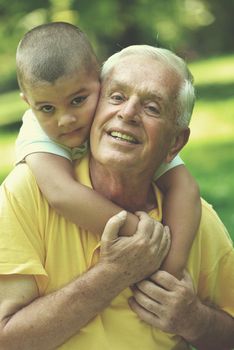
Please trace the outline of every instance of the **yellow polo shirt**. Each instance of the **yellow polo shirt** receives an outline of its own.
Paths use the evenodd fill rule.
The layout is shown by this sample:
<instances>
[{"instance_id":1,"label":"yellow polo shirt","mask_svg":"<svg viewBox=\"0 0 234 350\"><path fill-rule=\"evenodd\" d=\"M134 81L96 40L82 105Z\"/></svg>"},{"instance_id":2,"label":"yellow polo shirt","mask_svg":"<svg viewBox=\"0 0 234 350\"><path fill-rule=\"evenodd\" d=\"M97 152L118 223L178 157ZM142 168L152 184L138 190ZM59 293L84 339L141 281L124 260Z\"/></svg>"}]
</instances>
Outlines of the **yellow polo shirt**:
<instances>
[{"instance_id":1,"label":"yellow polo shirt","mask_svg":"<svg viewBox=\"0 0 234 350\"><path fill-rule=\"evenodd\" d=\"M0 203L0 274L29 274L35 276L41 296L59 289L81 274L97 261L100 237L80 228L68 221L53 210L42 195L27 165L23 164L17 166L1 186ZM58 348L64 350L151 350L188 349L186 343L178 336L171 334L167 334L153 328L142 321L138 317L128 306L128 299L131 295L131 289L125 289L102 313L95 318L75 336ZM228 236L224 227L211 207L203 201L203 211L200 229L193 244L188 264L188 269L193 279L198 295L204 300L208 299L229 313L234 316L234 254L231 241ZM91 187L89 176L88 157L85 157L77 167L77 177L80 182ZM149 214L161 221L162 196L156 189L156 195L159 208Z\"/></svg>"}]
</instances>

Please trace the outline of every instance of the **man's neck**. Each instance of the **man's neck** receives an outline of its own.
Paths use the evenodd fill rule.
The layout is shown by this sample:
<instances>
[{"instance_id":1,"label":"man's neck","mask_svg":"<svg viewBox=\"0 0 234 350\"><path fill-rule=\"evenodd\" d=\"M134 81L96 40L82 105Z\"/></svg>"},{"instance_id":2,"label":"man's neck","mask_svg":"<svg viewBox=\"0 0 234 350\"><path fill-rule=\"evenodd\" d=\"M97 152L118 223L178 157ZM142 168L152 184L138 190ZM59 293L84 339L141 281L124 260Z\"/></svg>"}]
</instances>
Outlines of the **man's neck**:
<instances>
[{"instance_id":1,"label":"man's neck","mask_svg":"<svg viewBox=\"0 0 234 350\"><path fill-rule=\"evenodd\" d=\"M156 207L154 192L152 188L150 177L145 176L127 171L120 170L116 169L110 169L106 167L101 165L91 158L90 161L90 175L92 184L94 189L99 193L124 209L133 212L141 210L142 211L149 211Z\"/></svg>"}]
</instances>

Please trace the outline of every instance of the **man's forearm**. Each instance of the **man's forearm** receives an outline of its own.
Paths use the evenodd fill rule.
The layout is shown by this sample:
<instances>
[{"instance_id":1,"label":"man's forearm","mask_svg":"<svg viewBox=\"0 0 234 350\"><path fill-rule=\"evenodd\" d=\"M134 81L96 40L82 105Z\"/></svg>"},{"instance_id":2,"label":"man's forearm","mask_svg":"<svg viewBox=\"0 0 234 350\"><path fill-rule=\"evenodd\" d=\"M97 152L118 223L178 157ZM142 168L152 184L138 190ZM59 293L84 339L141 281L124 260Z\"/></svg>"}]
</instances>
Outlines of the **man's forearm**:
<instances>
[{"instance_id":1,"label":"man's forearm","mask_svg":"<svg viewBox=\"0 0 234 350\"><path fill-rule=\"evenodd\" d=\"M230 350L234 348L234 318L229 315L221 310L219 310L212 306L201 304L199 309L197 313L193 315L194 317L194 334L184 338L188 341L188 342L200 350Z\"/></svg>"},{"instance_id":2,"label":"man's forearm","mask_svg":"<svg viewBox=\"0 0 234 350\"><path fill-rule=\"evenodd\" d=\"M150 218L144 213L139 213L139 223L136 233L130 237L118 237L119 229L126 219L126 212L122 212L109 220L102 235L99 262L93 267L81 276L61 289L44 297L37 298L38 294L37 287L32 276L7 277L6 283L2 280L0 286L4 286L3 292L0 287L0 350L48 350L56 348L78 333L80 329L93 319L96 315L106 308L112 300L124 289L133 284L142 280L153 273L160 265L168 251L170 239L168 231L161 224Z\"/></svg>"},{"instance_id":3,"label":"man's forearm","mask_svg":"<svg viewBox=\"0 0 234 350\"><path fill-rule=\"evenodd\" d=\"M54 349L63 343L78 332L85 325L108 305L113 298L120 292L123 286L114 284L112 274L104 265L98 264L86 273L59 291L37 299L11 316L7 317L1 324L0 348L3 350L17 350Z\"/></svg>"}]
</instances>

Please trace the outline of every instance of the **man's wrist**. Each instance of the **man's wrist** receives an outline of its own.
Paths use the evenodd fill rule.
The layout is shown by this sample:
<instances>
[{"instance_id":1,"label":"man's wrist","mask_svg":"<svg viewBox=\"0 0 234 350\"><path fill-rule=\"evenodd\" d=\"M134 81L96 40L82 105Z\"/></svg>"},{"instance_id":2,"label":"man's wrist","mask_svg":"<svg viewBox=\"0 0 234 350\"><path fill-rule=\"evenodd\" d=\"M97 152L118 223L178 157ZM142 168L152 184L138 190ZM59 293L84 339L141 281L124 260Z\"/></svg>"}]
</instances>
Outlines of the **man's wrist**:
<instances>
[{"instance_id":1,"label":"man's wrist","mask_svg":"<svg viewBox=\"0 0 234 350\"><path fill-rule=\"evenodd\" d=\"M197 343L206 336L209 332L212 320L212 316L209 307L202 303L201 302L197 297L196 300L195 304L191 309L191 314L190 316L191 320L190 327L182 334L181 335L185 340L191 344L195 344Z\"/></svg>"},{"instance_id":2,"label":"man's wrist","mask_svg":"<svg viewBox=\"0 0 234 350\"><path fill-rule=\"evenodd\" d=\"M99 276L101 281L102 281L100 288L105 295L107 291L109 295L112 298L116 296L123 290L128 286L127 279L125 282L125 279L121 277L121 273L115 268L114 264L109 263L100 261L94 267L94 268Z\"/></svg>"}]
</instances>

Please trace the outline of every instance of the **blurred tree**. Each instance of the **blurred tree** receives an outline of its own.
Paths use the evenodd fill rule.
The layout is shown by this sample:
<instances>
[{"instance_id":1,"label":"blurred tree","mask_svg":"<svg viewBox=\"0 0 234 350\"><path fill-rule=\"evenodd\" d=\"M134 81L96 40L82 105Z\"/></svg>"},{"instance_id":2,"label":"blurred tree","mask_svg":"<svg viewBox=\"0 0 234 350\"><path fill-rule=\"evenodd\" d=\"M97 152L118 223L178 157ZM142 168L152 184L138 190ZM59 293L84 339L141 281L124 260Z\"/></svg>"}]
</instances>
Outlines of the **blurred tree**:
<instances>
[{"instance_id":1,"label":"blurred tree","mask_svg":"<svg viewBox=\"0 0 234 350\"><path fill-rule=\"evenodd\" d=\"M92 2L85 0L26 0L22 1L14 0L0 0L0 72L1 76L0 91L8 90L16 87L15 70L15 51L19 40L26 31L39 24L52 21L65 21L79 25L88 35L101 61L121 48L133 44L148 44L170 48L187 59L193 59L204 55L217 54L234 51L233 40L233 26L234 0L108 0L96 0Z\"/></svg>"},{"instance_id":2,"label":"blurred tree","mask_svg":"<svg viewBox=\"0 0 234 350\"><path fill-rule=\"evenodd\" d=\"M175 27L179 27L178 18L177 14L179 9L178 0L159 1L149 0L99 0L95 2L95 6L87 6L86 0L71 0L71 7L79 13L78 23L96 45L99 53L99 57L103 58L108 56L122 47L133 44L145 44L158 45L167 40L169 32L175 34ZM162 23L161 28L157 29L157 23Z\"/></svg>"},{"instance_id":3,"label":"blurred tree","mask_svg":"<svg viewBox=\"0 0 234 350\"><path fill-rule=\"evenodd\" d=\"M50 4L49 0L36 0L32 1L28 0L21 1L13 0L10 1L6 0L0 0L0 37L1 43L0 48L0 52L6 52L10 50L14 45L16 45L22 34L25 30L26 23L21 20L28 14L36 10L41 9L48 9ZM9 45L9 37L11 40L11 45ZM35 23L37 18L34 18Z\"/></svg>"},{"instance_id":4,"label":"blurred tree","mask_svg":"<svg viewBox=\"0 0 234 350\"><path fill-rule=\"evenodd\" d=\"M17 84L15 70L15 53L17 45L23 34L29 29L38 24L40 24L48 20L48 16L47 15L50 4L49 0L36 0L32 1L28 0L21 1L13 0L10 1L6 0L0 0L0 73L1 77L0 84L0 92L10 90L17 88Z\"/></svg>"},{"instance_id":5,"label":"blurred tree","mask_svg":"<svg viewBox=\"0 0 234 350\"><path fill-rule=\"evenodd\" d=\"M233 52L234 50L234 39L233 41L234 23L233 17L234 11L234 0L204 0L203 2L209 10L213 17L210 23L206 26L201 26L191 33L191 41L198 50L204 55L216 54L216 55L224 53Z\"/></svg>"},{"instance_id":6,"label":"blurred tree","mask_svg":"<svg viewBox=\"0 0 234 350\"><path fill-rule=\"evenodd\" d=\"M93 5L87 4L87 0L71 0L71 9L78 12L78 23L91 39L97 48L99 56L103 58L116 51L120 47L124 47L130 44L143 43L168 47L184 55L188 58L195 58L199 55L233 51L233 26L234 0L190 0L97 0Z\"/></svg>"}]
</instances>

